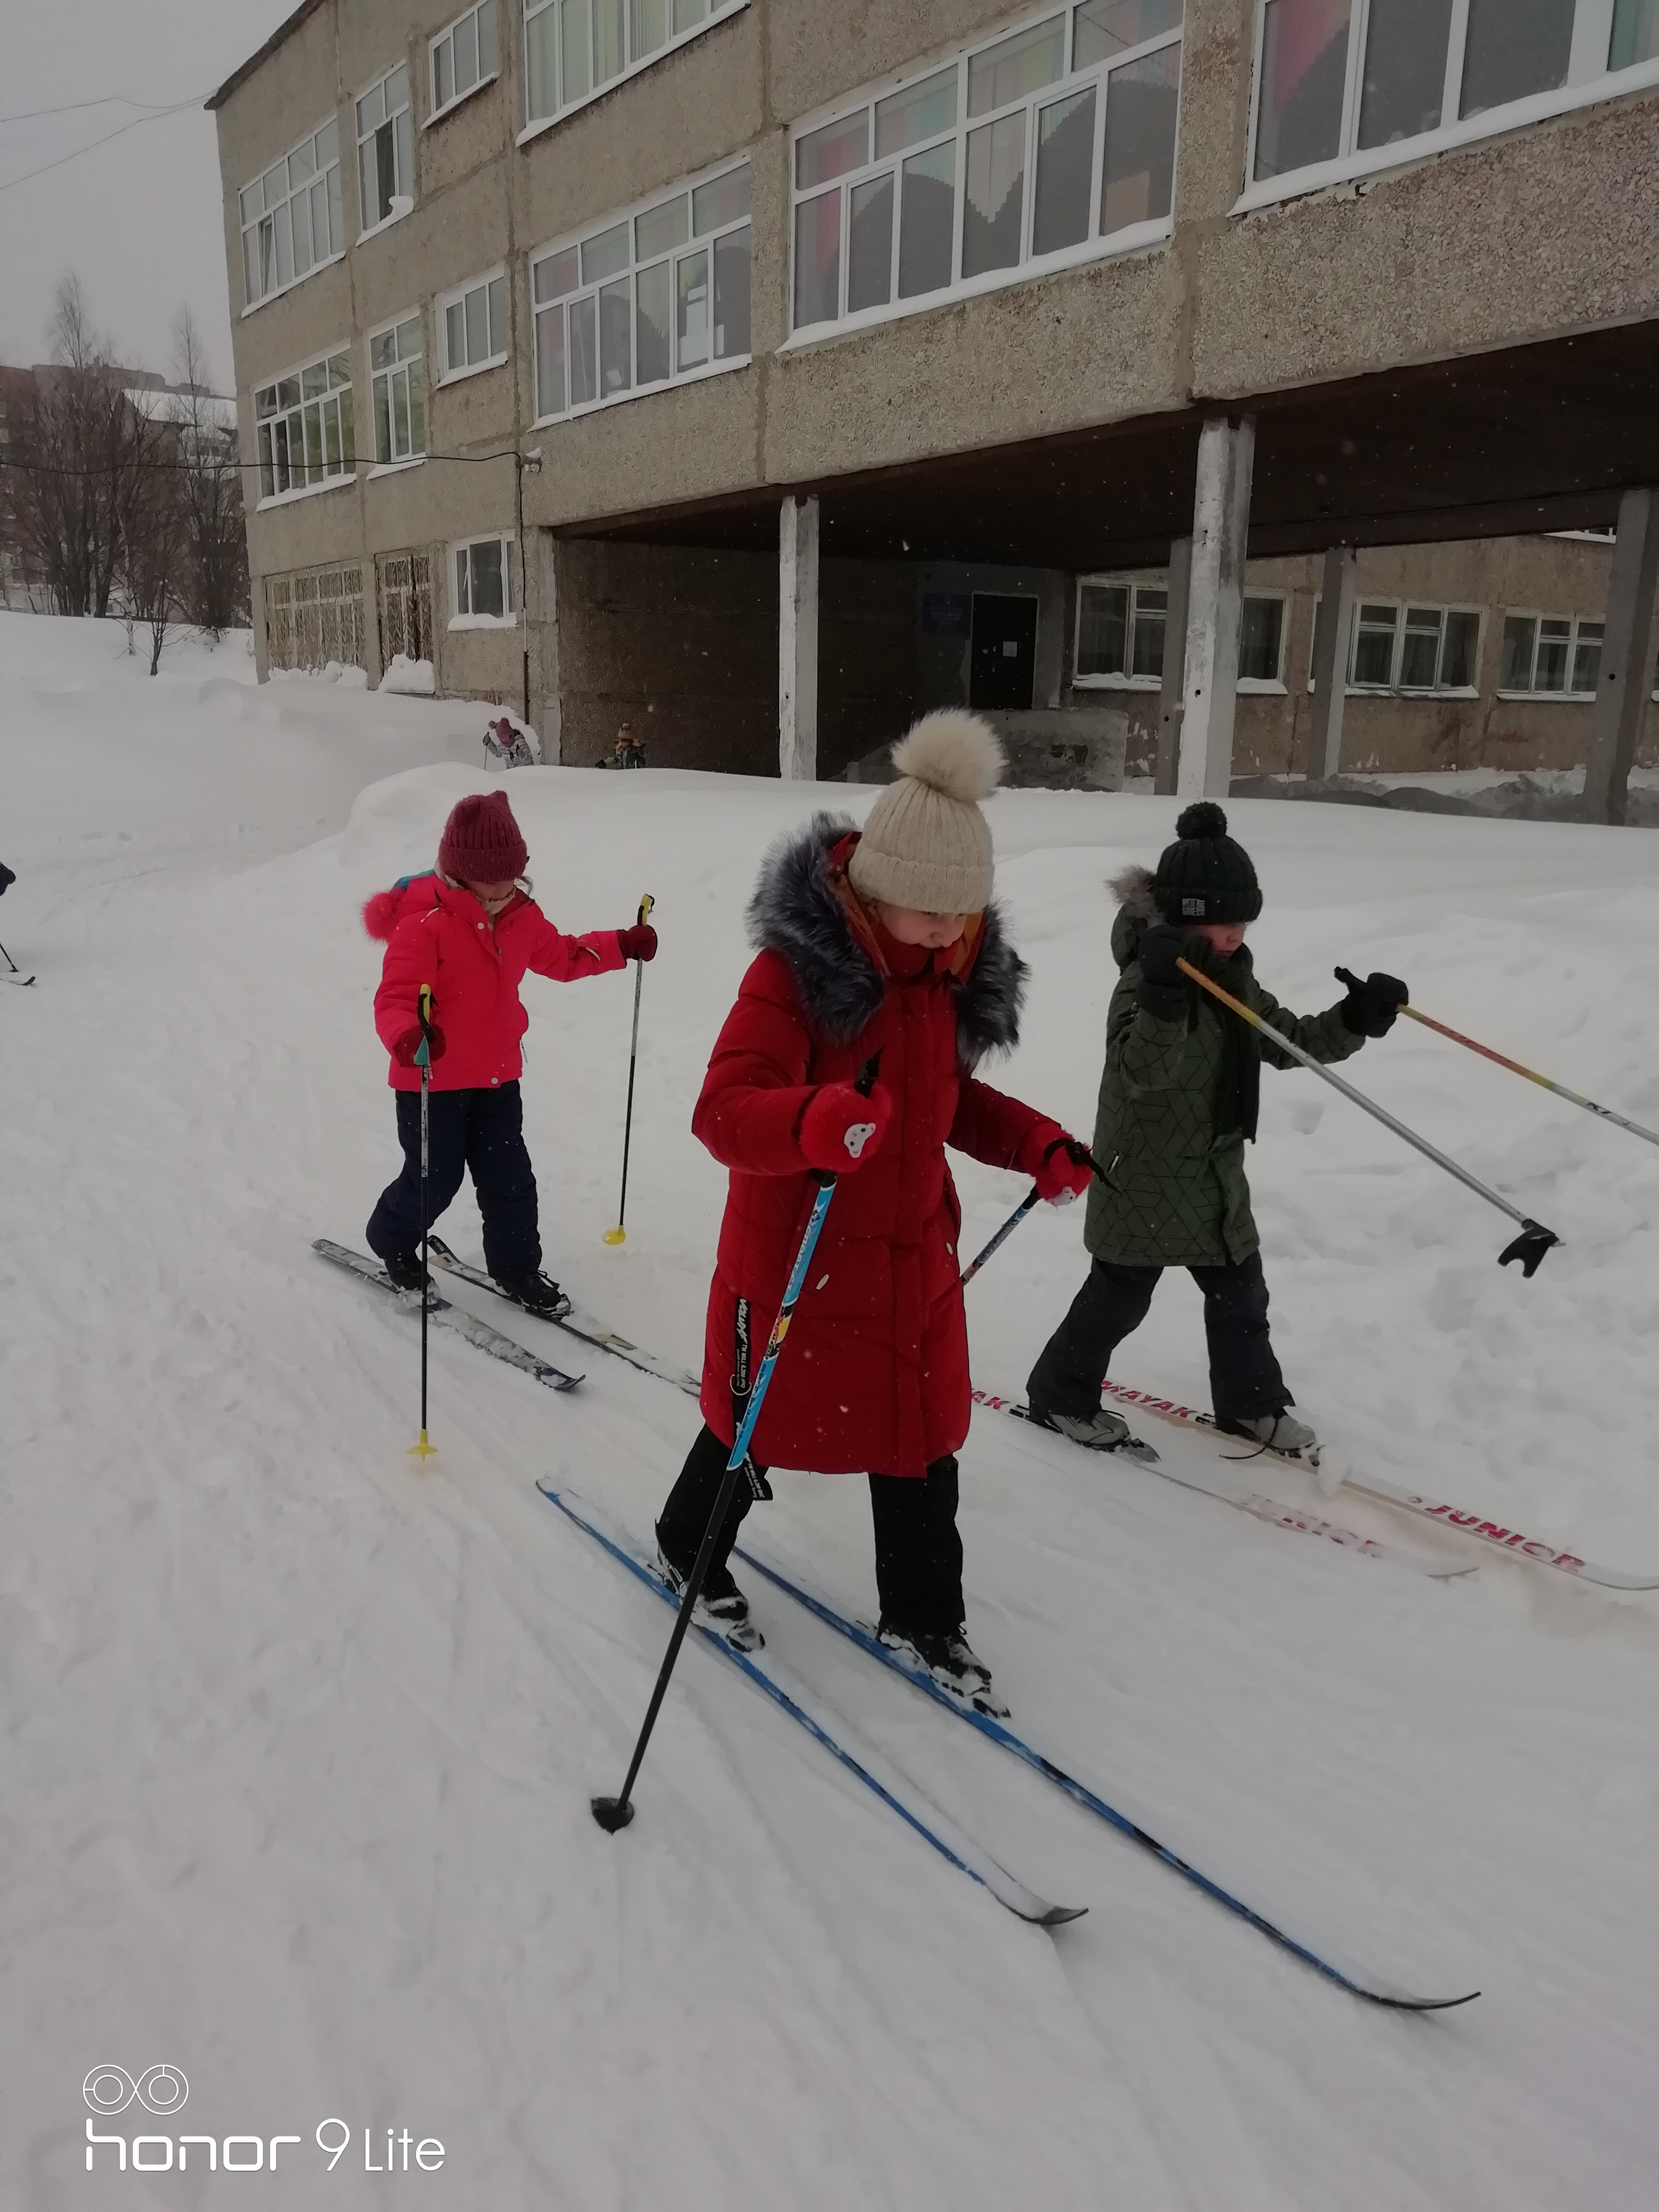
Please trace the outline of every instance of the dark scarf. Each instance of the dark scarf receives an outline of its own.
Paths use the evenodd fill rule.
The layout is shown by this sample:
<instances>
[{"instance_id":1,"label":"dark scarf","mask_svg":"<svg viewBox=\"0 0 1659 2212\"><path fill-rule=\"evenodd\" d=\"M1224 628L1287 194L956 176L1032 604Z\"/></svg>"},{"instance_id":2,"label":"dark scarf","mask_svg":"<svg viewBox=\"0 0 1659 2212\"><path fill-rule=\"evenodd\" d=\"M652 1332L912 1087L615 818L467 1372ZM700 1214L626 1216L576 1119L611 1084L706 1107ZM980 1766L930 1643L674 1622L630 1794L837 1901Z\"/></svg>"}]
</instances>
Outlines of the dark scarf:
<instances>
[{"instance_id":1,"label":"dark scarf","mask_svg":"<svg viewBox=\"0 0 1659 2212\"><path fill-rule=\"evenodd\" d=\"M1223 1060L1215 1115L1215 1133L1218 1137L1237 1132L1246 1141L1254 1141L1257 1134L1261 1054L1259 1031L1218 1002L1211 1002L1222 1029ZM1232 996L1249 1005L1254 962L1247 945L1230 957L1221 957L1202 937L1189 939L1186 957ZM1189 983L1190 1019L1196 1012L1200 987Z\"/></svg>"}]
</instances>

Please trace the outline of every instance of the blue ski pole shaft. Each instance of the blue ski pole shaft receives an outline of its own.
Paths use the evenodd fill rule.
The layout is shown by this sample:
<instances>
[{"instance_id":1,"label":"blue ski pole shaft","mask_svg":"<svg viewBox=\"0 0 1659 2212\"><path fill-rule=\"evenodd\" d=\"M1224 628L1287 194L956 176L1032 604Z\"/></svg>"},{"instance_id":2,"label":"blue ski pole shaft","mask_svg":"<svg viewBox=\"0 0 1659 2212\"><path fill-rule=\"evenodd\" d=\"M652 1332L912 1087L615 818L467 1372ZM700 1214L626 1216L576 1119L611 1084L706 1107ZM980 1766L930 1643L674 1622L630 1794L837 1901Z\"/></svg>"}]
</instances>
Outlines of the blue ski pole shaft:
<instances>
[{"instance_id":1,"label":"blue ski pole shaft","mask_svg":"<svg viewBox=\"0 0 1659 2212\"><path fill-rule=\"evenodd\" d=\"M622 1790L616 1797L596 1796L590 1802L597 1823L613 1834L633 1819L631 1795L681 1647L684 1643L778 1361L836 1184L835 1174L819 1170L817 1188L742 1422L737 1430L730 1456L691 1574L686 1581L675 1624ZM879 1052L861 1068L855 1087L866 1097L874 1087L880 1059Z\"/></svg>"},{"instance_id":2,"label":"blue ski pole shaft","mask_svg":"<svg viewBox=\"0 0 1659 2212\"><path fill-rule=\"evenodd\" d=\"M1027 1196L965 1269L959 1279L964 1287L993 1256L1017 1227L1041 1201L1040 1192L1035 1183Z\"/></svg>"}]
</instances>

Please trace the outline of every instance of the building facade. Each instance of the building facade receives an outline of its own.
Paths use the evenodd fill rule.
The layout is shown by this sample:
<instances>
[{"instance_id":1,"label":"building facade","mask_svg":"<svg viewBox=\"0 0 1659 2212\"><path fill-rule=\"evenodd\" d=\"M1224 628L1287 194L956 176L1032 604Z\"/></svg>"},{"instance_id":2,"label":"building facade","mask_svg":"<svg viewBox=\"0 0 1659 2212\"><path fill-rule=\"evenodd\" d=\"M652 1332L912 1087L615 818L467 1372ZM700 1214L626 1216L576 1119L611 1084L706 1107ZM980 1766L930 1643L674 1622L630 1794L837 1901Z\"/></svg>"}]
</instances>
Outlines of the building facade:
<instances>
[{"instance_id":1,"label":"building facade","mask_svg":"<svg viewBox=\"0 0 1659 2212\"><path fill-rule=\"evenodd\" d=\"M1084 0L1038 10L987 0L308 0L216 96L222 167L259 664L429 662L444 692L527 703L551 757L591 762L629 719L659 763L833 775L947 698L1091 732L1129 714L1131 761L1213 789L1233 768L1572 764L1604 742L1652 747L1652 611L1659 372L1659 4L1649 0ZM1331 585L1347 639L1310 695L1314 604Z\"/></svg>"}]
</instances>

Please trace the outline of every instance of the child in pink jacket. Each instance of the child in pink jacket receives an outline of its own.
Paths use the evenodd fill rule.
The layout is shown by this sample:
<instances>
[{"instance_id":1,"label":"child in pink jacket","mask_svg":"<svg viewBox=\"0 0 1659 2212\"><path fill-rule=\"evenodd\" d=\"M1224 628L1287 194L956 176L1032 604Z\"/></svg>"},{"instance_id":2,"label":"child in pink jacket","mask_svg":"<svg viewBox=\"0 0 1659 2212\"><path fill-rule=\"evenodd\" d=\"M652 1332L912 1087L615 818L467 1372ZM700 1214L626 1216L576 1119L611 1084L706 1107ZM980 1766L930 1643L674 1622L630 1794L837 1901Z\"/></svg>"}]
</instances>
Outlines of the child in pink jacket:
<instances>
[{"instance_id":1,"label":"child in pink jacket","mask_svg":"<svg viewBox=\"0 0 1659 2212\"><path fill-rule=\"evenodd\" d=\"M503 1290L532 1310L554 1317L569 1309L558 1285L542 1273L536 1182L522 1133L520 1043L528 1022L518 990L526 969L562 982L614 971L654 956L657 935L647 925L567 938L549 923L522 880L529 854L503 792L463 798L451 811L440 843L437 872L409 878L367 901L362 915L369 935L387 944L374 1009L377 1030L389 1053L404 1168L382 1194L368 1225L367 1240L400 1289L421 1287L419 995L422 984L432 988L427 1218L434 1223L471 1170L483 1220L485 1264Z\"/></svg>"}]
</instances>

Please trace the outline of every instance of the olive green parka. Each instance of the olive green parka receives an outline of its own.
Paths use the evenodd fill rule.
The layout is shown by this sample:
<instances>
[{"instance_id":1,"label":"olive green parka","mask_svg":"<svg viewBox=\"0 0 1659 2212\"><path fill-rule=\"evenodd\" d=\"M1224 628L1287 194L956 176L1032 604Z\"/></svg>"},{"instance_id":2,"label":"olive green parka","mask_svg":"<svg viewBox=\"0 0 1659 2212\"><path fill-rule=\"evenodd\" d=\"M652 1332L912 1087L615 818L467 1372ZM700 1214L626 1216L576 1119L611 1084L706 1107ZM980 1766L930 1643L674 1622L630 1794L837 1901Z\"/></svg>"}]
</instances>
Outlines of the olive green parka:
<instances>
[{"instance_id":1,"label":"olive green parka","mask_svg":"<svg viewBox=\"0 0 1659 2212\"><path fill-rule=\"evenodd\" d=\"M1244 1166L1244 1129L1222 1127L1229 1050L1224 1024L1241 1031L1243 1048L1277 1069L1297 1065L1195 984L1188 983L1188 1005L1180 1020L1160 1020L1139 1006L1139 944L1146 927L1158 920L1149 870L1132 867L1112 883L1122 902L1112 931L1112 951L1121 971L1109 1008L1107 1049L1092 1148L1102 1173L1091 1187L1085 1241L1093 1257L1123 1264L1208 1267L1242 1261L1260 1247ZM1255 981L1247 951L1240 951L1222 979L1235 996L1321 1062L1338 1062L1358 1049L1364 1040L1346 1029L1337 1007L1311 1018L1291 1015Z\"/></svg>"}]
</instances>

